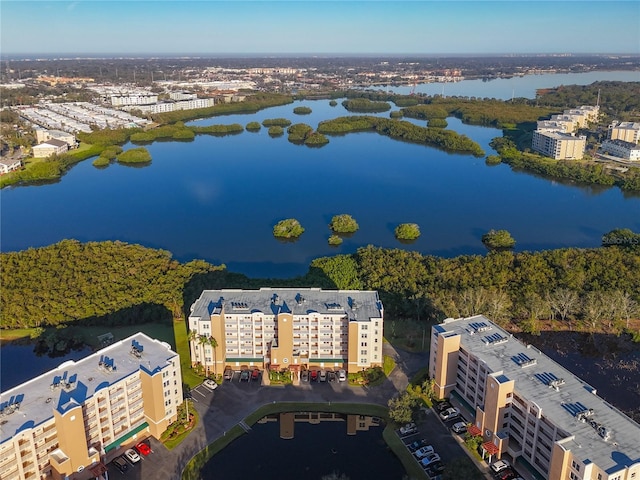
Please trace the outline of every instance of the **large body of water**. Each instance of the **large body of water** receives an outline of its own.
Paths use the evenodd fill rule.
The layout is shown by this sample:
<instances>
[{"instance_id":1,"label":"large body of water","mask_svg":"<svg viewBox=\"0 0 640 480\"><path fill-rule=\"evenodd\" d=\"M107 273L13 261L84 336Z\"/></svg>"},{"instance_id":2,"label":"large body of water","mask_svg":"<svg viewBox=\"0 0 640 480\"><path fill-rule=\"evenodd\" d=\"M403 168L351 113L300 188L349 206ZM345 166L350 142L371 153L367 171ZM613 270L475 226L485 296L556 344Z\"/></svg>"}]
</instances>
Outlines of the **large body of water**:
<instances>
[{"instance_id":1,"label":"large body of water","mask_svg":"<svg viewBox=\"0 0 640 480\"><path fill-rule=\"evenodd\" d=\"M588 85L597 81L612 81L635 82L640 81L640 72L636 71L592 71L594 72L554 74L528 75L517 77L486 80L479 79L469 80L452 83L442 83L438 82L416 85L414 92L429 95L458 96L484 98L493 98L505 100L521 97L531 99L536 98L536 90L542 88L551 88L563 85ZM412 91L413 86L402 86L398 87L383 87L384 90L406 95Z\"/></svg>"},{"instance_id":2,"label":"large body of water","mask_svg":"<svg viewBox=\"0 0 640 480\"><path fill-rule=\"evenodd\" d=\"M285 137L271 138L264 129L226 137L200 136L191 142L157 142L147 146L154 160L148 167L135 168L114 164L103 170L86 161L72 168L57 184L3 189L1 195L1 239L4 252L48 245L66 238L88 241L119 240L169 250L181 261L197 258L224 264L231 270L259 277L287 277L305 273L312 258L355 251L358 247L370 244L390 248L405 248L442 256L485 253L480 236L490 229L508 229L517 241L517 250L537 250L562 247L597 247L603 234L617 227L640 231L640 197L625 196L618 188L602 188L565 184L510 169L506 164L488 168L482 158L446 153L429 147L405 143L370 132L331 137L329 144L319 149L289 143ZM324 100L298 102L248 115L217 117L193 122L200 125L257 122L267 118L284 117L316 127L319 121L349 114L340 104L333 108ZM327 245L331 216L347 212L357 219L361 229L338 248ZM307 230L296 243L281 243L272 237L272 227L278 220L295 216ZM462 124L458 119L449 119L449 128L469 136L490 153L489 140L502 134L500 130ZM402 245L393 237L394 226L405 221L419 223L423 235L412 245ZM303 117L292 114L294 106L308 105L314 112ZM555 83L536 76L539 88Z\"/></svg>"}]
</instances>

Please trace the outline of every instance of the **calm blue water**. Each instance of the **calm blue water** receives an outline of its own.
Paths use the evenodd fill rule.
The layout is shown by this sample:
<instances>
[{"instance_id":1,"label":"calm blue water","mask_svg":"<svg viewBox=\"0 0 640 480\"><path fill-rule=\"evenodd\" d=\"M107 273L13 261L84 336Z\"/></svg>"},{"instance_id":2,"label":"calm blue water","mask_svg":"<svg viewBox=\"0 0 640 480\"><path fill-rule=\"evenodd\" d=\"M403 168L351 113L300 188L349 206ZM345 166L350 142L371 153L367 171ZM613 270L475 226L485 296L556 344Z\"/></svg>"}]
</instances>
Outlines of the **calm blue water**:
<instances>
[{"instance_id":1,"label":"calm blue water","mask_svg":"<svg viewBox=\"0 0 640 480\"><path fill-rule=\"evenodd\" d=\"M417 85L414 92L430 95L459 96L465 96L483 98L495 98L505 100L519 97L532 99L536 97L536 90L542 88L550 88L565 85L588 85L597 81L609 81L640 82L640 71L595 71L593 72L557 74L525 75L527 76L484 81L481 79L460 81L455 83L430 83ZM406 95L411 92L412 86L403 86L399 87L385 87L384 90Z\"/></svg>"},{"instance_id":2,"label":"calm blue water","mask_svg":"<svg viewBox=\"0 0 640 480\"><path fill-rule=\"evenodd\" d=\"M480 238L489 229L508 229L517 241L517 250L536 250L561 247L594 247L600 244L601 235L617 227L640 231L640 197L625 197L620 190L567 185L512 170L506 165L487 167L482 158L446 153L432 148L399 142L373 133L362 133L330 138L330 143L320 149L290 144L285 137L271 139L264 128L259 132L226 137L198 136L194 142L158 142L147 146L154 160L149 167L133 168L114 164L103 170L95 169L88 160L74 167L57 184L3 189L1 195L1 251L11 251L52 244L68 237L84 241L119 240L169 250L181 261L197 258L227 265L230 270L258 277L287 277L305 273L312 258L340 253L350 253L368 244L391 248L405 248L442 256L485 253ZM196 124L242 123L280 116L315 126L321 120L348 114L341 105L330 107L328 100L298 102L249 115L234 115L203 120ZM338 248L327 245L331 216L347 212L357 219L361 229ZM278 220L295 216L307 230L296 243L281 243L272 237L272 227ZM448 126L480 143L489 155L488 141L502 133L496 129L464 125L452 117ZM422 236L412 245L402 245L392 235L396 224L413 221L421 226ZM307 104L314 112L310 115L293 115L293 107Z\"/></svg>"}]
</instances>

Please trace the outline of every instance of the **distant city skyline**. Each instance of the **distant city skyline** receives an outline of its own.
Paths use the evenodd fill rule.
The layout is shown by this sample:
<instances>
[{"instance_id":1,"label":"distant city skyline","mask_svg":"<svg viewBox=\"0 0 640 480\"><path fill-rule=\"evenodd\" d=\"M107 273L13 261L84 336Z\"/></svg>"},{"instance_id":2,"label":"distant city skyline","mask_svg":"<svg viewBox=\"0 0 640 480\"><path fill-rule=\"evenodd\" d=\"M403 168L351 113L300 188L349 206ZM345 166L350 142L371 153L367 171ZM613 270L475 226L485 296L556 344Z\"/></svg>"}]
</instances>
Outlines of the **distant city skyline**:
<instances>
[{"instance_id":1,"label":"distant city skyline","mask_svg":"<svg viewBox=\"0 0 640 480\"><path fill-rule=\"evenodd\" d=\"M184 55L194 56L223 55L372 55L376 54L403 55L579 54L640 54L640 3L635 0L609 1L565 1L557 2L537 0L476 1L268 1L103 1L99 0L61 1L2 0L0 45L2 56L31 55L121 56Z\"/></svg>"}]
</instances>

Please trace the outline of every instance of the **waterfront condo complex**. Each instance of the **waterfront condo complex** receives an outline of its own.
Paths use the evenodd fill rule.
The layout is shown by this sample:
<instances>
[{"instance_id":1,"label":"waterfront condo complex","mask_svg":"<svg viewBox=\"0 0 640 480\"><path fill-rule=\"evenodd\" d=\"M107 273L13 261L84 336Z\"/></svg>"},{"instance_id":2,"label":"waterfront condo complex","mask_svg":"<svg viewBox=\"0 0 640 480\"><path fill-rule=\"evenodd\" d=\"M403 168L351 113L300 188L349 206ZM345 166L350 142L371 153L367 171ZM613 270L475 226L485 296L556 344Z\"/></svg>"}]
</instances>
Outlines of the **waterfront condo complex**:
<instances>
[{"instance_id":1,"label":"waterfront condo complex","mask_svg":"<svg viewBox=\"0 0 640 480\"><path fill-rule=\"evenodd\" d=\"M4 480L30 479L81 480L92 478L105 478L106 464L123 447L134 444L151 435L158 438L177 417L177 408L183 400L179 355L172 351L170 345L138 333L77 361L67 361L59 367L0 394L0 478Z\"/></svg>"},{"instance_id":2,"label":"waterfront condo complex","mask_svg":"<svg viewBox=\"0 0 640 480\"><path fill-rule=\"evenodd\" d=\"M506 455L538 472L542 478L553 480L631 480L640 478L640 426L597 395L595 389L533 347L522 343L483 316L448 320L431 328L430 375L434 380L437 397L456 398L475 420L468 432L483 436L483 449L486 454L499 457Z\"/></svg>"},{"instance_id":3,"label":"waterfront condo complex","mask_svg":"<svg viewBox=\"0 0 640 480\"><path fill-rule=\"evenodd\" d=\"M200 365L209 373L221 374L224 369L261 368L274 370L289 369L294 372L315 367L331 370L344 369L350 372L357 372L370 367L382 365L383 319L383 307L376 291L323 290L318 288L262 288L258 290L205 290L192 306L189 318L191 361L194 366Z\"/></svg>"}]
</instances>

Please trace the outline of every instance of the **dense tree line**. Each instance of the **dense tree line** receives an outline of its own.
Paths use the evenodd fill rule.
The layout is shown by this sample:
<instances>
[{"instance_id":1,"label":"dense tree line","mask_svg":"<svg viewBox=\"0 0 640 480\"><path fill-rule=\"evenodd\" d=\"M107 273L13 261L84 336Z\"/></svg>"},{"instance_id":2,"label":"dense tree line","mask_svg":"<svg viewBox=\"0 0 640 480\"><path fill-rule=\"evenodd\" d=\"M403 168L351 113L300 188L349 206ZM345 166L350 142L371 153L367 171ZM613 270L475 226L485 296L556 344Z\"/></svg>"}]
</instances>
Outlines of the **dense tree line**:
<instances>
[{"instance_id":1,"label":"dense tree line","mask_svg":"<svg viewBox=\"0 0 640 480\"><path fill-rule=\"evenodd\" d=\"M417 126L410 122L369 116L353 116L351 117L342 117L327 121L320 122L317 129L320 133L332 135L361 131L374 131L392 138L415 143L424 144L451 152L469 153L475 156L483 156L484 152L480 145L465 136L452 131L435 128L428 128Z\"/></svg>"},{"instance_id":2,"label":"dense tree line","mask_svg":"<svg viewBox=\"0 0 640 480\"><path fill-rule=\"evenodd\" d=\"M343 107L348 111L357 112L382 112L390 110L391 108L390 104L383 102L372 101L368 99L364 98L359 98L355 99L349 99L342 102Z\"/></svg>"},{"instance_id":3,"label":"dense tree line","mask_svg":"<svg viewBox=\"0 0 640 480\"><path fill-rule=\"evenodd\" d=\"M199 260L181 264L172 259L169 252L118 242L80 242L68 240L43 248L0 254L0 264L3 274L3 293L0 299L0 324L1 328L48 327L81 321L88 323L136 323L183 316L204 288L258 288L265 285L379 290L389 319L435 320L481 313L504 325L535 333L540 319L554 319L561 327L620 332L628 328L630 320L640 315L640 245L630 241L617 245L608 236L611 246L591 249L570 248L535 252L493 252L485 256L469 255L446 259L404 250L362 247L354 254L319 258L313 261L306 276L287 279L251 279ZM638 238L622 231L614 238Z\"/></svg>"},{"instance_id":4,"label":"dense tree line","mask_svg":"<svg viewBox=\"0 0 640 480\"><path fill-rule=\"evenodd\" d=\"M3 293L0 297L0 325L4 328L44 327L60 325L82 320L88 323L94 322L135 323L147 321L156 321L182 315L182 291L186 281L195 275L218 270L219 268L201 261L195 261L183 264L172 259L169 252L118 242L95 242L83 243L73 240L66 240L47 247L0 254L0 264L3 274Z\"/></svg>"},{"instance_id":5,"label":"dense tree line","mask_svg":"<svg viewBox=\"0 0 640 480\"><path fill-rule=\"evenodd\" d=\"M625 247L613 246L606 248L584 249L569 248L544 251L515 253L507 251L495 252L482 256L473 255L446 259L404 250L370 247L360 248L355 255L342 255L317 259L312 262L309 274L319 277L321 271L338 289L361 288L379 290L389 318L437 319L478 314L482 313L502 324L514 321L520 329L535 333L538 319L554 319L572 328L579 324L590 330L620 331L628 327L630 319L640 316L640 247L634 243L627 243Z\"/></svg>"}]
</instances>

